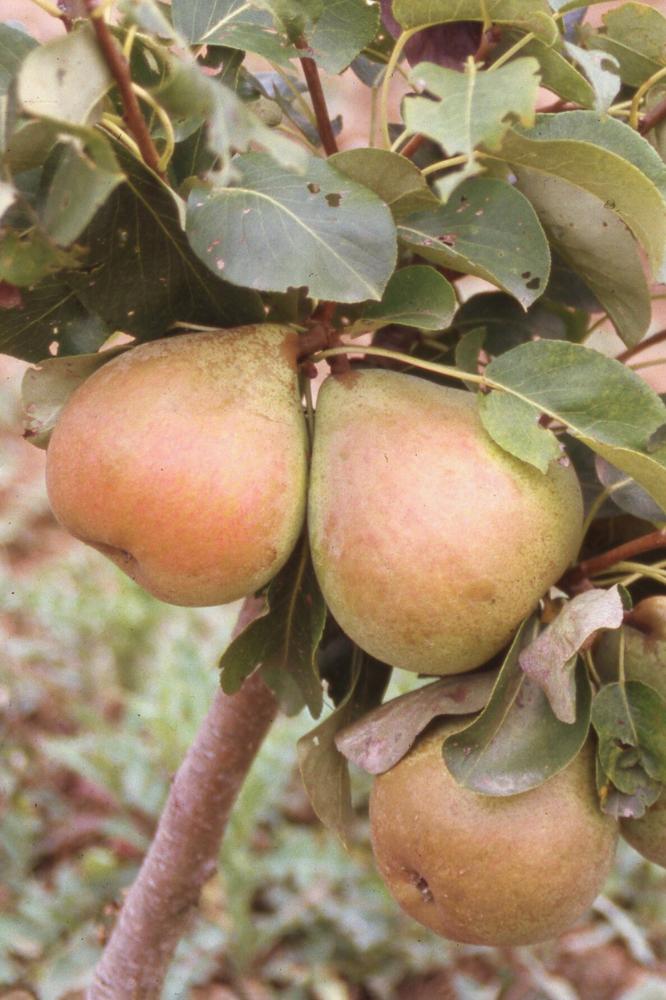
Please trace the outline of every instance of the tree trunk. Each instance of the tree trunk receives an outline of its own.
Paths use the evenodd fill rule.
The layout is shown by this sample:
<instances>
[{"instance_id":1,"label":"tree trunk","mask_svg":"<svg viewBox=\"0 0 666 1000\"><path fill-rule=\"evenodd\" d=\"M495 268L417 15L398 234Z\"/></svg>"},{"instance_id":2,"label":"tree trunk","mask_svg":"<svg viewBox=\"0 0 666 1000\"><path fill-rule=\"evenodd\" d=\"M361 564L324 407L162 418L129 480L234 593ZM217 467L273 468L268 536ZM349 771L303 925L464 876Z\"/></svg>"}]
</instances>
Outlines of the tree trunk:
<instances>
[{"instance_id":1,"label":"tree trunk","mask_svg":"<svg viewBox=\"0 0 666 1000\"><path fill-rule=\"evenodd\" d=\"M166 971L205 881L216 871L220 842L234 802L256 754L278 711L275 697L256 673L247 679L238 693L230 698L219 691L195 739L175 777L154 838L139 873L125 901L87 994L89 1000L159 1000ZM243 607L235 630L236 634L257 615L257 602L249 598Z\"/></svg>"}]
</instances>

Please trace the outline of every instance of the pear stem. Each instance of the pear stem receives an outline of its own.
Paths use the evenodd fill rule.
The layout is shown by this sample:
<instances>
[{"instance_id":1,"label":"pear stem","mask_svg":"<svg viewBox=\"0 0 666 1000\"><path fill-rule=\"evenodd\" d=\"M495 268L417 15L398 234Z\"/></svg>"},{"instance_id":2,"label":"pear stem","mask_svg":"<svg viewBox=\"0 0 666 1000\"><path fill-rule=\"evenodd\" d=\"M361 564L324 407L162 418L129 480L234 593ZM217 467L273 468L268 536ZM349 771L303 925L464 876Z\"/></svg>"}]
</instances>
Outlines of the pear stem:
<instances>
[{"instance_id":1,"label":"pear stem","mask_svg":"<svg viewBox=\"0 0 666 1000\"><path fill-rule=\"evenodd\" d=\"M330 156L338 151L337 143L328 111L327 105L316 62L309 56L304 55L299 58L312 103L320 138L326 155ZM308 49L307 41L302 37L295 42L296 47L300 50Z\"/></svg>"},{"instance_id":2,"label":"pear stem","mask_svg":"<svg viewBox=\"0 0 666 1000\"><path fill-rule=\"evenodd\" d=\"M238 693L230 697L219 691L176 775L154 837L138 875L127 896L87 994L88 1000L159 1000L168 967L179 940L196 905L202 886L216 872L220 843L231 810L253 760L277 713L276 698L256 672L245 681ZM255 618L262 605L252 597L245 600L233 635L237 635Z\"/></svg>"}]
</instances>

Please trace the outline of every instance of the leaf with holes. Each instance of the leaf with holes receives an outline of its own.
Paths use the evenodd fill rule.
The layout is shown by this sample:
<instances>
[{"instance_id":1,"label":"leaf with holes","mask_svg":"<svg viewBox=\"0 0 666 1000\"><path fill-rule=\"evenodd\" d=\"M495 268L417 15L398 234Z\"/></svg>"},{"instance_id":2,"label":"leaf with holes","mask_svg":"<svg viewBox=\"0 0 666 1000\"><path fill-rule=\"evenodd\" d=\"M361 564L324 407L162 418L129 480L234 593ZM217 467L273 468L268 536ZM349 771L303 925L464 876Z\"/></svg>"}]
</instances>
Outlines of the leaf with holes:
<instances>
[{"instance_id":1,"label":"leaf with holes","mask_svg":"<svg viewBox=\"0 0 666 1000\"><path fill-rule=\"evenodd\" d=\"M410 74L414 84L440 100L434 100L429 96L408 96L403 100L402 113L406 128L411 132L425 135L439 143L449 156L464 153L470 157L475 149L481 145L493 149L498 147L511 122L519 121L526 125L533 124L539 83L538 63L532 58L520 58L491 73L479 72L472 63L466 65L464 73L427 63L419 63Z\"/></svg>"},{"instance_id":2,"label":"leaf with holes","mask_svg":"<svg viewBox=\"0 0 666 1000\"><path fill-rule=\"evenodd\" d=\"M622 625L624 614L623 602L616 585L609 590L593 589L580 594L564 604L556 618L535 640L524 648L519 655L519 664L526 674L543 689L557 718L566 723L574 723L576 710L576 688L573 670L578 652L597 630L604 629L617 629Z\"/></svg>"},{"instance_id":3,"label":"leaf with holes","mask_svg":"<svg viewBox=\"0 0 666 1000\"><path fill-rule=\"evenodd\" d=\"M58 345L58 354L75 354L95 351L109 335L110 330L99 316L92 314L85 308L72 289L60 276L52 276L45 279L33 287L19 290L11 304L0 309L0 352L31 362L37 362L48 356L51 343Z\"/></svg>"},{"instance_id":4,"label":"leaf with holes","mask_svg":"<svg viewBox=\"0 0 666 1000\"><path fill-rule=\"evenodd\" d=\"M288 65L290 59L297 55L297 50L275 32L273 19L269 11L241 0L173 0L171 8L175 28L188 43L227 47L255 53L281 65Z\"/></svg>"},{"instance_id":5,"label":"leaf with holes","mask_svg":"<svg viewBox=\"0 0 666 1000\"><path fill-rule=\"evenodd\" d=\"M597 734L599 759L604 772L621 792L632 795L652 782L666 783L666 704L652 687L637 681L630 681L625 684L613 683L605 685L594 697L592 708L592 722Z\"/></svg>"},{"instance_id":6,"label":"leaf with holes","mask_svg":"<svg viewBox=\"0 0 666 1000\"><path fill-rule=\"evenodd\" d=\"M529 168L543 175L557 177L595 196L622 219L646 250L657 276L666 274L666 166L649 143L628 126L608 116L601 118L592 111L576 111L554 115L537 115L536 126L528 131L513 127L506 135L498 155L515 168Z\"/></svg>"},{"instance_id":7,"label":"leaf with holes","mask_svg":"<svg viewBox=\"0 0 666 1000\"><path fill-rule=\"evenodd\" d=\"M210 270L235 283L266 291L284 292L289 288L305 287L312 297L341 302L380 300L396 261L396 234L390 211L376 195L332 168L326 161L311 157L303 177L275 165L266 154L240 155L235 162L240 179L235 187L222 190L194 189L188 201L187 234L194 251Z\"/></svg>"},{"instance_id":8,"label":"leaf with holes","mask_svg":"<svg viewBox=\"0 0 666 1000\"><path fill-rule=\"evenodd\" d=\"M666 423L666 408L656 393L635 373L622 364L582 345L544 340L523 344L495 358L487 367L485 373L489 385L500 388L537 407L568 427L578 439L639 482L662 507L666 502L666 448L650 453L649 442L652 434ZM509 404L504 414L506 435L515 428L515 412ZM499 419L498 410L493 410L494 421ZM495 406L502 407L501 395ZM486 427L493 435L492 423Z\"/></svg>"},{"instance_id":9,"label":"leaf with holes","mask_svg":"<svg viewBox=\"0 0 666 1000\"><path fill-rule=\"evenodd\" d=\"M436 211L423 212L410 216L398 226L400 240L428 260L456 271L481 277L511 294L526 308L542 294L548 282L550 257L547 241L538 219L528 200L511 186L501 181L485 178L472 178L459 187L447 203Z\"/></svg>"},{"instance_id":10,"label":"leaf with holes","mask_svg":"<svg viewBox=\"0 0 666 1000\"><path fill-rule=\"evenodd\" d=\"M621 6L604 14L603 21L606 29L605 33L592 33L587 40L588 45L610 54L618 61L622 80L630 86L637 87L656 73L666 64L666 19L662 12L647 4L639 3L626 3Z\"/></svg>"},{"instance_id":11,"label":"leaf with holes","mask_svg":"<svg viewBox=\"0 0 666 1000\"><path fill-rule=\"evenodd\" d=\"M394 152L372 148L355 148L331 155L328 160L329 164L342 173L373 191L390 209L395 219L400 219L419 210L433 209L439 206L439 200L429 187L419 168L408 159Z\"/></svg>"},{"instance_id":12,"label":"leaf with holes","mask_svg":"<svg viewBox=\"0 0 666 1000\"><path fill-rule=\"evenodd\" d=\"M534 169L516 168L518 188L531 202L547 234L551 247L581 278L606 310L623 342L630 346L639 342L648 328L651 318L651 298L638 246L624 223L595 196L569 182Z\"/></svg>"},{"instance_id":13,"label":"leaf with holes","mask_svg":"<svg viewBox=\"0 0 666 1000\"><path fill-rule=\"evenodd\" d=\"M620 89L622 82L618 73L619 64L615 56L585 49L570 42L564 42L565 47L568 54L581 68L592 85L595 95L595 110L600 113L608 111Z\"/></svg>"},{"instance_id":14,"label":"leaf with holes","mask_svg":"<svg viewBox=\"0 0 666 1000\"><path fill-rule=\"evenodd\" d=\"M265 681L275 690L284 709L289 714L297 714L306 704L313 717L319 716L323 705L321 685L316 664L316 654L323 632L326 610L312 567L307 542L301 541L284 568L267 587L264 612L252 621L229 645L220 660L220 683L226 694L235 694L248 675L259 668Z\"/></svg>"},{"instance_id":15,"label":"leaf with holes","mask_svg":"<svg viewBox=\"0 0 666 1000\"><path fill-rule=\"evenodd\" d=\"M458 783L481 794L499 796L518 794L538 786L563 769L579 752L587 737L590 720L591 691L586 673L582 668L577 671L577 698L576 721L571 725L561 722L554 714L542 690L524 674L518 662L519 652L536 633L536 623L532 621L525 624L518 633L506 657L487 705L471 726L445 739L443 747L444 759L451 773Z\"/></svg>"},{"instance_id":16,"label":"leaf with holes","mask_svg":"<svg viewBox=\"0 0 666 1000\"><path fill-rule=\"evenodd\" d=\"M521 47L521 56L534 58L538 62L542 86L565 100L574 102L586 108L594 106L595 94L590 82L567 60L562 43L558 41L555 45L549 45L537 39L533 39ZM526 36L521 32L509 29L502 32L502 37L497 47L493 50L492 59L499 58L515 44Z\"/></svg>"}]
</instances>

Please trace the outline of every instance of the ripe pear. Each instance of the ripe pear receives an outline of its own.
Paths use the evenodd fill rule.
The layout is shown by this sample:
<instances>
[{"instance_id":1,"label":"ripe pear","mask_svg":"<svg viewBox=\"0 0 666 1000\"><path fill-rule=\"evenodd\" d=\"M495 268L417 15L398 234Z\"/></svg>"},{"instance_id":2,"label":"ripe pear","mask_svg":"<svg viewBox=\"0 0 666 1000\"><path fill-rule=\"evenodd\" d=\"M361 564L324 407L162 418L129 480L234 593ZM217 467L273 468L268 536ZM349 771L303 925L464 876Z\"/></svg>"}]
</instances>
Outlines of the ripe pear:
<instances>
[{"instance_id":1,"label":"ripe pear","mask_svg":"<svg viewBox=\"0 0 666 1000\"><path fill-rule=\"evenodd\" d=\"M643 817L636 819L626 819L620 821L620 828L623 838L646 859L666 869L666 796L663 792L654 805L649 808Z\"/></svg>"},{"instance_id":2,"label":"ripe pear","mask_svg":"<svg viewBox=\"0 0 666 1000\"><path fill-rule=\"evenodd\" d=\"M617 837L617 822L600 812L595 791L594 752L590 744L563 770L535 789L513 796L496 798L480 795L457 784L446 767L440 750L443 740L462 725L450 720L432 726L403 760L374 781L370 804L372 844L378 868L393 897L410 916L444 937L460 942L496 946L522 945L543 941L564 931L582 915L599 892L613 860Z\"/></svg>"},{"instance_id":3,"label":"ripe pear","mask_svg":"<svg viewBox=\"0 0 666 1000\"><path fill-rule=\"evenodd\" d=\"M215 332L179 335L142 344L106 363L76 389L60 413L47 450L47 489L55 516L73 535L104 553L154 596L175 605L202 606L226 603L256 591L276 574L288 558L302 528L306 493L306 433L296 371L297 335L288 329L268 324Z\"/></svg>"},{"instance_id":4,"label":"ripe pear","mask_svg":"<svg viewBox=\"0 0 666 1000\"><path fill-rule=\"evenodd\" d=\"M343 630L367 653L393 666L430 674L454 674L475 668L497 653L509 640L518 625L576 556L582 533L582 498L573 468L554 462L545 475L502 450L483 429L476 395L395 372L364 370L327 378L319 394L309 496L309 530L314 565L324 597Z\"/></svg>"},{"instance_id":5,"label":"ripe pear","mask_svg":"<svg viewBox=\"0 0 666 1000\"><path fill-rule=\"evenodd\" d=\"M603 632L594 646L594 658L597 669L602 679L608 682L618 681L620 649L620 633L624 633L624 663L626 679L645 683L653 688L666 700L666 596L653 596L640 601L631 613L629 624L624 625L622 629Z\"/></svg>"}]
</instances>

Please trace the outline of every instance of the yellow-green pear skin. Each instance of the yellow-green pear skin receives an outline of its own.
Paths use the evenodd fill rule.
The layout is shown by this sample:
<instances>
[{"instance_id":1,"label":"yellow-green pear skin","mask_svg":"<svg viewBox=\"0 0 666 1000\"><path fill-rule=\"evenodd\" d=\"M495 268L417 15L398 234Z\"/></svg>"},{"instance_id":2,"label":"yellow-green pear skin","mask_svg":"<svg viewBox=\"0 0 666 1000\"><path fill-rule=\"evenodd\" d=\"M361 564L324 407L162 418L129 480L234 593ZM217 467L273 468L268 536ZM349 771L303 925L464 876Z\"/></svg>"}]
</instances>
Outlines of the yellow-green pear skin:
<instances>
[{"instance_id":1,"label":"yellow-green pear skin","mask_svg":"<svg viewBox=\"0 0 666 1000\"><path fill-rule=\"evenodd\" d=\"M256 591L280 570L294 546L303 526L307 478L307 437L297 379L297 334L283 327L267 324L212 332L185 334L144 343L108 361L74 391L61 412L47 449L47 490L56 519L76 537L102 551L148 591L169 604L196 606L224 604Z\"/></svg>"},{"instance_id":2,"label":"yellow-green pear skin","mask_svg":"<svg viewBox=\"0 0 666 1000\"><path fill-rule=\"evenodd\" d=\"M618 681L621 632L624 636L624 667L626 680L643 682L653 688L666 701L666 596L657 595L640 601L631 613L629 622L619 630L610 630L603 632L594 647L594 661L601 678L608 682Z\"/></svg>"},{"instance_id":3,"label":"yellow-green pear skin","mask_svg":"<svg viewBox=\"0 0 666 1000\"><path fill-rule=\"evenodd\" d=\"M411 917L448 939L479 945L498 946L526 945L549 939L566 930L585 912L600 890L613 861L617 838L617 822L600 811L595 789L593 748L588 744L566 768L535 789L511 797L485 797L458 785L445 766L441 748L444 738L461 727L460 719L432 726L403 760L373 782L370 805L372 845L379 870L394 899Z\"/></svg>"},{"instance_id":4,"label":"yellow-green pear skin","mask_svg":"<svg viewBox=\"0 0 666 1000\"><path fill-rule=\"evenodd\" d=\"M582 533L582 498L573 468L554 462L545 475L496 446L481 424L476 395L395 372L364 370L327 378L319 393L309 495L309 531L314 564L324 598L343 630L367 653L393 666L429 674L448 675L475 668L497 653L510 639L518 625L577 555Z\"/></svg>"},{"instance_id":5,"label":"yellow-green pear skin","mask_svg":"<svg viewBox=\"0 0 666 1000\"><path fill-rule=\"evenodd\" d=\"M620 827L623 839L627 842L646 859L666 869L666 795L662 794L654 805L650 807L643 817L636 819L626 819L620 821Z\"/></svg>"}]
</instances>

